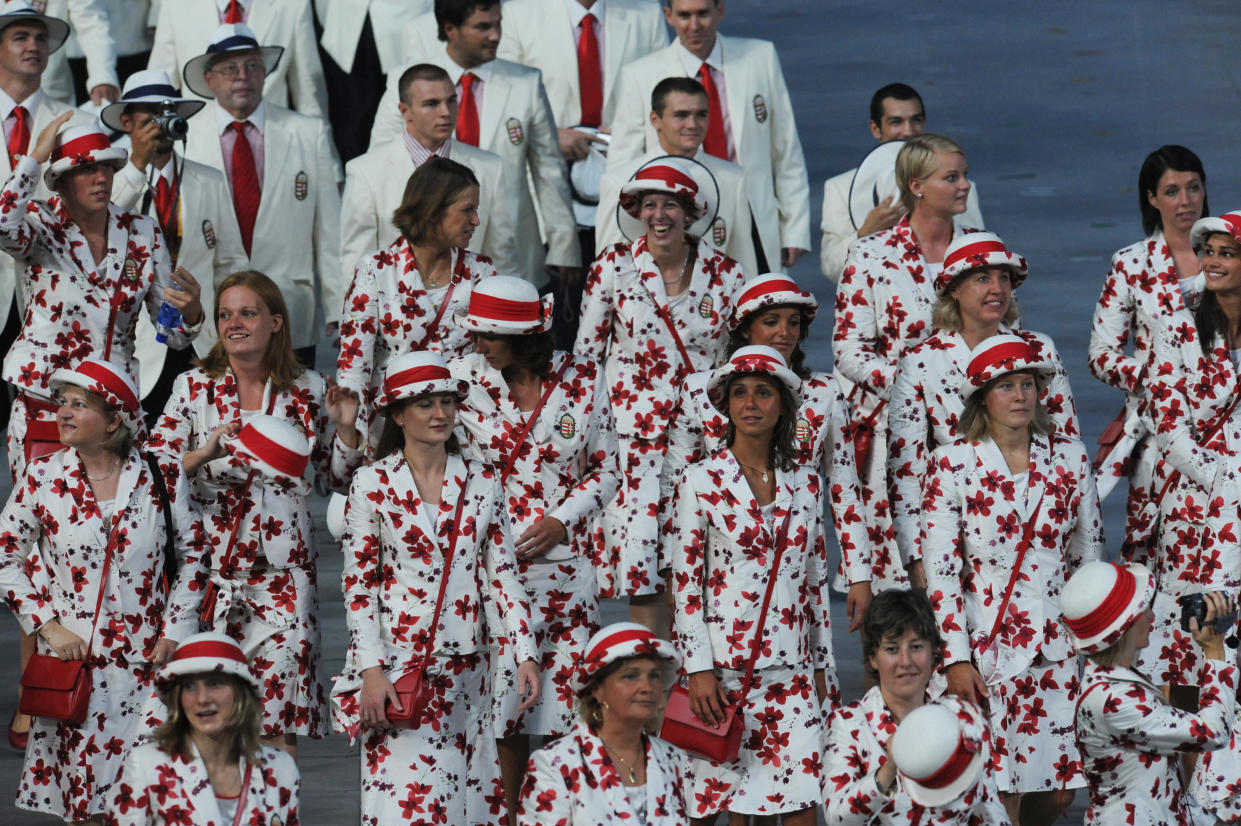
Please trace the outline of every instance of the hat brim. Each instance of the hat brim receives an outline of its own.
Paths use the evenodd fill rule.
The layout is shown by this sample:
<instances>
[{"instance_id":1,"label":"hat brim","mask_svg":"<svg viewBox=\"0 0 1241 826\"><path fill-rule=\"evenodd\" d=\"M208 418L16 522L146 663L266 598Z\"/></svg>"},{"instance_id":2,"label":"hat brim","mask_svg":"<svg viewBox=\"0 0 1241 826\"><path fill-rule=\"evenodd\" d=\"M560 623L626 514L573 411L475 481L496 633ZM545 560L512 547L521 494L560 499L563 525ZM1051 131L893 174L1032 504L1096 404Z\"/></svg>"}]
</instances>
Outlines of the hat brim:
<instances>
[{"instance_id":1,"label":"hat brim","mask_svg":"<svg viewBox=\"0 0 1241 826\"><path fill-rule=\"evenodd\" d=\"M266 479L286 485L298 493L308 493L310 489L309 483L305 480L304 476L292 477L268 464L267 462L248 451L237 437L221 440L227 453L237 461L256 471Z\"/></svg>"},{"instance_id":2,"label":"hat brim","mask_svg":"<svg viewBox=\"0 0 1241 826\"><path fill-rule=\"evenodd\" d=\"M1134 593L1124 611L1110 626L1098 634L1090 637L1080 638L1069 629L1069 634L1079 652L1088 655L1100 652L1115 644L1146 610L1154 595L1155 588L1152 574L1144 565L1130 565L1123 566L1136 578Z\"/></svg>"},{"instance_id":3,"label":"hat brim","mask_svg":"<svg viewBox=\"0 0 1241 826\"><path fill-rule=\"evenodd\" d=\"M896 139L881 144L874 148L859 165L851 182L848 203L854 231L864 224L867 216L879 203L890 197L900 198L899 188L895 179L895 166L896 158L904 144L904 140Z\"/></svg>"},{"instance_id":4,"label":"hat brim","mask_svg":"<svg viewBox=\"0 0 1241 826\"><path fill-rule=\"evenodd\" d=\"M665 688L669 688L676 679L680 661L680 657L675 647L667 640L657 638L647 643L654 650L631 652L607 661L587 676L579 667L574 674L574 693L580 697L585 694L591 687L599 673L613 663L634 658L654 658L662 661L663 682Z\"/></svg>"},{"instance_id":5,"label":"hat brim","mask_svg":"<svg viewBox=\"0 0 1241 826\"><path fill-rule=\"evenodd\" d=\"M178 116L185 118L191 117L199 111L206 105L205 101L187 98L170 98L154 96L148 96L140 98L119 101L104 107L100 114L100 119L106 126L115 131L126 131L120 119L129 105L160 105L164 103L172 103Z\"/></svg>"},{"instance_id":6,"label":"hat brim","mask_svg":"<svg viewBox=\"0 0 1241 826\"><path fill-rule=\"evenodd\" d=\"M771 366L761 369L741 369L729 361L714 371L707 386L708 397L717 410L727 414L727 406L723 393L728 381L736 375L767 375L780 381L793 395L795 399L800 398L801 380L793 371L785 367Z\"/></svg>"},{"instance_id":7,"label":"hat brim","mask_svg":"<svg viewBox=\"0 0 1241 826\"><path fill-rule=\"evenodd\" d=\"M45 24L48 34L49 55L61 49L69 37L70 27L67 21L32 11L27 13L21 13L10 15L0 15L0 32L14 24L37 21Z\"/></svg>"},{"instance_id":8,"label":"hat brim","mask_svg":"<svg viewBox=\"0 0 1241 826\"><path fill-rule=\"evenodd\" d=\"M96 393L90 386L91 382L89 378L71 369L65 368L59 368L52 373L48 380L48 385L53 395L53 402L62 387L67 386L77 387L88 392ZM145 420L141 407L136 411L128 411L118 402L106 400L116 411L128 428L134 441L141 443L146 439Z\"/></svg>"},{"instance_id":9,"label":"hat brim","mask_svg":"<svg viewBox=\"0 0 1241 826\"><path fill-rule=\"evenodd\" d=\"M678 166L684 164L697 185L702 214L694 218L686 230L687 234L695 238L701 238L709 232L718 214L720 196L718 183L710 169L697 160L678 156L664 155L653 159L644 164L632 175L627 183L634 181L639 172L652 165L658 165L671 159L677 162ZM617 205L617 222L624 237L631 243L646 233L647 225L624 207L628 197L623 191L622 186L622 193ZM660 191L654 188L642 191Z\"/></svg>"},{"instance_id":10,"label":"hat brim","mask_svg":"<svg viewBox=\"0 0 1241 826\"><path fill-rule=\"evenodd\" d=\"M161 667L156 679L157 687L160 691L167 691L179 677L198 674L223 673L239 677L250 685L257 691L261 691L262 687L257 677L250 668L234 660L222 661L218 658L200 657L192 657L181 660L174 660Z\"/></svg>"},{"instance_id":11,"label":"hat brim","mask_svg":"<svg viewBox=\"0 0 1241 826\"><path fill-rule=\"evenodd\" d=\"M937 278L937 295L942 298L947 295L959 279L976 270L994 267L1005 267L1011 271L1010 280L1011 287L1015 290L1025 281L1028 274L1028 268L1027 263L1023 257L1011 253L993 254L988 255L984 263L971 263L966 266L957 267L950 271L943 271Z\"/></svg>"},{"instance_id":12,"label":"hat brim","mask_svg":"<svg viewBox=\"0 0 1241 826\"><path fill-rule=\"evenodd\" d=\"M980 748L974 754L969 764L957 779L942 787L936 788L925 787L904 775L899 775L902 788L912 801L924 807L941 807L952 803L975 786L983 769L984 749Z\"/></svg>"},{"instance_id":13,"label":"hat brim","mask_svg":"<svg viewBox=\"0 0 1241 826\"><path fill-rule=\"evenodd\" d=\"M385 413L394 404L403 400L415 398L419 396L446 393L454 394L458 401L462 401L468 396L469 384L464 381L451 378L420 382L403 387L391 394L385 393L377 400L375 407L376 413Z\"/></svg>"},{"instance_id":14,"label":"hat brim","mask_svg":"<svg viewBox=\"0 0 1241 826\"><path fill-rule=\"evenodd\" d=\"M261 46L257 49L249 48L241 48L199 55L186 62L182 73L185 86L193 93L205 99L214 99L214 94L205 83L204 75L211 62L232 55L258 51L264 63L266 72L269 76L278 65L284 51L282 46Z\"/></svg>"},{"instance_id":15,"label":"hat brim","mask_svg":"<svg viewBox=\"0 0 1241 826\"><path fill-rule=\"evenodd\" d=\"M801 308L806 317L807 323L812 322L817 313L818 305L817 299L809 293L797 293L790 291L784 291L765 294L758 298L744 304L739 304L733 316L730 329L734 331L740 327L747 319L772 307L781 306L796 306Z\"/></svg>"},{"instance_id":16,"label":"hat brim","mask_svg":"<svg viewBox=\"0 0 1241 826\"><path fill-rule=\"evenodd\" d=\"M80 165L75 158L62 158L49 164L44 171L44 180L49 189L54 189L57 182L64 176ZM125 149L117 147L111 147L93 153L92 163L111 165L116 172L122 170L128 161L128 153Z\"/></svg>"},{"instance_id":17,"label":"hat brim","mask_svg":"<svg viewBox=\"0 0 1241 826\"><path fill-rule=\"evenodd\" d=\"M551 329L553 321L554 297L550 294L540 296L540 319L535 323L523 323L476 317L469 314L468 309L455 311L453 318L455 324L468 332L472 332L497 335L532 335L544 333Z\"/></svg>"},{"instance_id":18,"label":"hat brim","mask_svg":"<svg viewBox=\"0 0 1241 826\"><path fill-rule=\"evenodd\" d=\"M1011 369L1006 369L986 378L981 386L975 386L968 375L962 380L961 389L962 402L967 401L977 393L985 389L987 385L999 378L1010 373L1027 372L1034 373L1041 393L1042 388L1052 378L1054 371L1051 364L1045 361L1040 361L1016 366Z\"/></svg>"},{"instance_id":19,"label":"hat brim","mask_svg":"<svg viewBox=\"0 0 1241 826\"><path fill-rule=\"evenodd\" d=\"M1195 222L1191 230L1191 246L1195 249L1199 249L1210 235L1218 233L1225 234L1241 242L1241 239L1229 224L1219 217L1204 217Z\"/></svg>"}]
</instances>

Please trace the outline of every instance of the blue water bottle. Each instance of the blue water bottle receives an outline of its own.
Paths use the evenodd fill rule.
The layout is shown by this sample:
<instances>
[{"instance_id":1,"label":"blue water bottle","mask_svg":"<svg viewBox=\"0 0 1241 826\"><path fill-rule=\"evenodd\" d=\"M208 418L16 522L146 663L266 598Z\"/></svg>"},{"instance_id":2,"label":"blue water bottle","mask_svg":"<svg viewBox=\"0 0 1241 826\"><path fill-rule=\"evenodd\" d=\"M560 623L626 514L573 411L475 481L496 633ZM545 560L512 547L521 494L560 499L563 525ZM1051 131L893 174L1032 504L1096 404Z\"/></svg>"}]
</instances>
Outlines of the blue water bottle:
<instances>
[{"instance_id":1,"label":"blue water bottle","mask_svg":"<svg viewBox=\"0 0 1241 826\"><path fill-rule=\"evenodd\" d=\"M155 323L156 331L156 340L160 343L167 343L168 336L182 327L182 315L178 309L165 301L161 306Z\"/></svg>"}]
</instances>

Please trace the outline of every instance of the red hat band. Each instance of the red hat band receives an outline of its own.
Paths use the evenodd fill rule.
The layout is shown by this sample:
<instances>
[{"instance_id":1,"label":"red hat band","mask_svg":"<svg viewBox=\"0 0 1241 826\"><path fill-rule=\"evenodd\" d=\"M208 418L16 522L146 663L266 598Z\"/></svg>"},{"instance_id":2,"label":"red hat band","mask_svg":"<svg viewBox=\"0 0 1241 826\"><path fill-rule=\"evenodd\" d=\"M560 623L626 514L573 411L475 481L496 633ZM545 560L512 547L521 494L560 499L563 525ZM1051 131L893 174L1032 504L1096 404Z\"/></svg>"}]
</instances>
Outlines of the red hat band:
<instances>
[{"instance_id":1,"label":"red hat band","mask_svg":"<svg viewBox=\"0 0 1241 826\"><path fill-rule=\"evenodd\" d=\"M468 311L469 316L487 320L532 323L541 321L541 306L539 301L518 301L490 295L476 290L471 294Z\"/></svg>"},{"instance_id":2,"label":"red hat band","mask_svg":"<svg viewBox=\"0 0 1241 826\"><path fill-rule=\"evenodd\" d=\"M792 279L772 279L763 283L757 284L744 291L736 304L741 305L767 295L777 293L790 292L801 296L802 292Z\"/></svg>"},{"instance_id":3,"label":"red hat band","mask_svg":"<svg viewBox=\"0 0 1241 826\"><path fill-rule=\"evenodd\" d=\"M635 640L649 644L654 642L655 636L650 630L626 629L611 635L600 641L587 655L586 659L589 663L600 664L611 648Z\"/></svg>"},{"instance_id":4,"label":"red hat band","mask_svg":"<svg viewBox=\"0 0 1241 826\"><path fill-rule=\"evenodd\" d=\"M1004 244L993 241L981 241L976 243L965 245L958 249L943 262L943 269L948 270L961 262L973 260L976 266L986 266L986 256L992 253L1010 254L1008 250Z\"/></svg>"},{"instance_id":5,"label":"red hat band","mask_svg":"<svg viewBox=\"0 0 1241 826\"><path fill-rule=\"evenodd\" d=\"M957 747L953 754L939 770L926 778L909 777L918 785L931 789L938 789L946 787L958 779L967 769L977 750L977 745L967 742L963 736L959 736Z\"/></svg>"},{"instance_id":6,"label":"red hat band","mask_svg":"<svg viewBox=\"0 0 1241 826\"><path fill-rule=\"evenodd\" d=\"M1033 361L1033 354L1028 344L1024 342L1012 342L999 345L989 349L970 362L967 369L968 376L975 382L984 375L988 368L998 367L1006 364L1013 365L1018 360Z\"/></svg>"},{"instance_id":7,"label":"red hat band","mask_svg":"<svg viewBox=\"0 0 1241 826\"><path fill-rule=\"evenodd\" d=\"M53 153L53 161L58 161L68 157L76 157L103 150L110 149L111 145L106 136L100 132L92 132L69 141L58 146Z\"/></svg>"},{"instance_id":8,"label":"red hat band","mask_svg":"<svg viewBox=\"0 0 1241 826\"><path fill-rule=\"evenodd\" d=\"M181 661L193 658L212 658L233 660L244 665L248 662L238 646L211 640L205 640L179 646L172 657L172 661Z\"/></svg>"},{"instance_id":9,"label":"red hat band","mask_svg":"<svg viewBox=\"0 0 1241 826\"><path fill-rule=\"evenodd\" d=\"M1065 617L1065 623L1077 638L1086 639L1099 635L1124 614L1136 591L1137 583L1136 578L1127 568L1113 564L1118 574L1109 593L1099 605L1087 614L1076 619Z\"/></svg>"},{"instance_id":10,"label":"red hat band","mask_svg":"<svg viewBox=\"0 0 1241 826\"><path fill-rule=\"evenodd\" d=\"M731 361L734 367L741 371L773 371L784 366L776 359L769 356L758 354L746 354L745 356Z\"/></svg>"},{"instance_id":11,"label":"red hat band","mask_svg":"<svg viewBox=\"0 0 1241 826\"><path fill-rule=\"evenodd\" d=\"M1240 242L1241 240L1241 214L1235 213L1229 213L1221 216L1221 220L1229 226L1231 235Z\"/></svg>"},{"instance_id":12,"label":"red hat band","mask_svg":"<svg viewBox=\"0 0 1241 826\"><path fill-rule=\"evenodd\" d=\"M695 194L698 192L698 185L692 177L671 166L657 165L640 170L635 176L634 181L658 181L670 186L684 188Z\"/></svg>"},{"instance_id":13,"label":"red hat band","mask_svg":"<svg viewBox=\"0 0 1241 826\"><path fill-rule=\"evenodd\" d=\"M303 476L309 457L291 450L269 438L252 425L247 425L239 435L239 439L248 451L284 475L295 479Z\"/></svg>"},{"instance_id":14,"label":"red hat band","mask_svg":"<svg viewBox=\"0 0 1241 826\"><path fill-rule=\"evenodd\" d=\"M123 380L105 367L94 361L85 361L75 371L89 378L118 399L125 410L132 413L139 409L139 402L137 398Z\"/></svg>"},{"instance_id":15,"label":"red hat band","mask_svg":"<svg viewBox=\"0 0 1241 826\"><path fill-rule=\"evenodd\" d=\"M422 365L399 372L386 378L384 382L385 393L392 394L401 388L412 384L448 380L452 378L450 371L445 368L435 365Z\"/></svg>"}]
</instances>

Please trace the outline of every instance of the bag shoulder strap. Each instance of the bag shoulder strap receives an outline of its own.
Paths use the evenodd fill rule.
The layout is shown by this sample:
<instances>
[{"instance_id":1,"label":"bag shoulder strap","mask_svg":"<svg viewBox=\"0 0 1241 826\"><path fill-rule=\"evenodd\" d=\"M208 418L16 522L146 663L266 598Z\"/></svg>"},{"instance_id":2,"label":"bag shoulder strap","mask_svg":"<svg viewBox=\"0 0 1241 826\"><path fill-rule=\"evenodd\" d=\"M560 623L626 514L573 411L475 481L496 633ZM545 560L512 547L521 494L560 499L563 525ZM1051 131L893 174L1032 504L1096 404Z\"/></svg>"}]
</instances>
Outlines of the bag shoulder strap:
<instances>
[{"instance_id":1,"label":"bag shoulder strap","mask_svg":"<svg viewBox=\"0 0 1241 826\"><path fill-rule=\"evenodd\" d=\"M465 483L459 493L447 549L445 554L444 571L439 587L427 644L423 659L424 664L428 662L433 655L438 625L441 614L448 583L450 579L451 567L455 553L455 547L460 531L460 525L464 504L466 499L465 490Z\"/></svg>"},{"instance_id":2,"label":"bag shoulder strap","mask_svg":"<svg viewBox=\"0 0 1241 826\"><path fill-rule=\"evenodd\" d=\"M550 396L559 385L564 374L572 361L572 357L566 356L564 362L551 378L549 385L545 390L536 406L531 412L514 442L500 474L501 486L505 483L510 473L524 443Z\"/></svg>"},{"instance_id":3,"label":"bag shoulder strap","mask_svg":"<svg viewBox=\"0 0 1241 826\"><path fill-rule=\"evenodd\" d=\"M238 799L234 814L232 821L232 826L241 826L246 813L249 790L252 777L253 765L249 760L246 760L246 768L243 778L241 795Z\"/></svg>"},{"instance_id":4,"label":"bag shoulder strap","mask_svg":"<svg viewBox=\"0 0 1241 826\"><path fill-rule=\"evenodd\" d=\"M465 249L458 249L458 256L454 271L444 298L427 328L424 336L409 352L425 350L437 335L441 321L451 301L456 285L463 279L465 272Z\"/></svg>"},{"instance_id":5,"label":"bag shoulder strap","mask_svg":"<svg viewBox=\"0 0 1241 826\"><path fill-rule=\"evenodd\" d=\"M1196 442L1199 446L1204 447L1211 441L1229 419L1241 398L1241 385L1235 389L1226 407L1202 429ZM1168 491L1181 477L1181 471L1175 468L1167 476L1158 494L1153 501L1161 502ZM1167 464L1167 459L1162 457L1159 464Z\"/></svg>"},{"instance_id":6,"label":"bag shoulder strap","mask_svg":"<svg viewBox=\"0 0 1241 826\"><path fill-rule=\"evenodd\" d=\"M160 500L165 526L166 534L164 550L165 554L164 563L164 575L166 582L166 592L171 592L172 586L175 581L177 570L177 563L174 550L174 537L172 512L170 498L164 477L156 456L153 452L144 452L143 454L152 477L152 483Z\"/></svg>"},{"instance_id":7,"label":"bag shoulder strap","mask_svg":"<svg viewBox=\"0 0 1241 826\"><path fill-rule=\"evenodd\" d=\"M784 548L787 543L787 534L793 511L793 504L791 501L786 515L774 538L775 548L775 555L768 577L749 657L747 661L744 679L741 684L743 692L741 702L745 701L751 687L753 673L762 645L762 639L769 607Z\"/></svg>"},{"instance_id":8,"label":"bag shoulder strap","mask_svg":"<svg viewBox=\"0 0 1241 826\"><path fill-rule=\"evenodd\" d=\"M983 648L988 648L994 641L1003 623L1004 617L1022 567L1025 555L1032 544L1034 528L1041 510L1041 506L1046 493L1045 486L1033 512L1025 525L1013 568L1001 599L996 619L986 639L983 644Z\"/></svg>"},{"instance_id":9,"label":"bag shoulder strap","mask_svg":"<svg viewBox=\"0 0 1241 826\"><path fill-rule=\"evenodd\" d=\"M236 516L233 521L229 539L225 551L225 557L220 561L219 570L226 577L232 562L233 552L238 534L252 503L252 498L247 495L256 475L257 471L252 468L249 472L244 482L234 487L233 491L239 502ZM271 416L274 409L277 393L276 389L272 388L265 413Z\"/></svg>"},{"instance_id":10,"label":"bag shoulder strap","mask_svg":"<svg viewBox=\"0 0 1241 826\"><path fill-rule=\"evenodd\" d=\"M89 662L93 645L94 634L99 622L101 608L113 558L122 533L120 527L123 509L114 512L105 552L105 558L101 573L90 637L87 641L87 649L82 662Z\"/></svg>"}]
</instances>

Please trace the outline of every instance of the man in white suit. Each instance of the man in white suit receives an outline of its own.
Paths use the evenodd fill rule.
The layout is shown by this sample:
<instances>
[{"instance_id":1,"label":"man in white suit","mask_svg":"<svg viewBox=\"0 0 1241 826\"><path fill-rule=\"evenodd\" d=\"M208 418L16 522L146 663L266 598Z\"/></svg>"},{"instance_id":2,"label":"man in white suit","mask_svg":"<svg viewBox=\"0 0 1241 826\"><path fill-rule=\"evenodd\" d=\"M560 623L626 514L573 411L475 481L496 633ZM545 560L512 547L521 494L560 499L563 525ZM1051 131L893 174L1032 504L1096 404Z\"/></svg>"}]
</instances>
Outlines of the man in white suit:
<instances>
[{"instance_id":1,"label":"man in white suit","mask_svg":"<svg viewBox=\"0 0 1241 826\"><path fill-rule=\"evenodd\" d=\"M220 232L239 233L247 255L247 267L266 273L280 286L290 312L289 324L297 354L304 364L313 365L318 331L315 326L316 304L322 309L328 339L333 337L341 315L344 289L339 267L340 177L326 123L265 101L262 92L267 69L280 55L280 47L260 46L252 31L242 24L227 24L216 29L206 53L191 60L183 70L187 86L200 97L213 99L201 116L192 119L185 150L187 157L222 171L229 186L233 205Z\"/></svg>"},{"instance_id":2,"label":"man in white suit","mask_svg":"<svg viewBox=\"0 0 1241 826\"><path fill-rule=\"evenodd\" d=\"M109 26L107 14L100 0L44 0L39 7L46 15L69 22L79 47L86 58L87 70L86 86L92 102L98 105L119 97L119 85L116 73L116 48ZM57 50L49 58L42 85L44 93L64 103L75 104L74 83L68 60L68 50ZM5 5L15 7L27 5L23 0L16 0Z\"/></svg>"},{"instance_id":3,"label":"man in white suit","mask_svg":"<svg viewBox=\"0 0 1241 826\"><path fill-rule=\"evenodd\" d=\"M148 68L164 70L172 79L174 86L182 87L181 69L190 59L205 52L213 32L223 23L243 23L255 33L260 42L284 48L283 58L270 70L263 93L266 100L282 107L289 107L304 115L325 119L328 114L326 86L316 44L309 0L161 0L157 25Z\"/></svg>"},{"instance_id":4,"label":"man in white suit","mask_svg":"<svg viewBox=\"0 0 1241 826\"><path fill-rule=\"evenodd\" d=\"M850 210L850 191L857 170L856 166L825 181L821 224L822 238L820 254L821 267L825 276L834 282L839 282L851 247L856 240L894 226L906 213L898 198L890 197L877 204L867 215L861 226L855 229ZM891 83L882 87L872 95L869 113L869 130L878 143L907 139L924 133L926 124L924 103L916 90L904 83ZM967 199L967 210L955 222L960 226L980 229L984 228L978 204L977 187L972 186Z\"/></svg>"},{"instance_id":5,"label":"man in white suit","mask_svg":"<svg viewBox=\"0 0 1241 826\"><path fill-rule=\"evenodd\" d=\"M239 235L227 230L231 225L227 218L232 206L230 193L221 171L187 159L174 151L174 140L161 128L157 118L164 110L163 101L170 101L177 115L188 119L204 107L202 100L180 97L163 71L141 70L128 78L120 101L104 108L100 116L107 127L130 135L129 163L115 175L111 200L124 210L151 216L159 222L175 266L181 266L195 276L201 286L200 300L209 314L214 306L215 285L233 272L246 268L246 255ZM215 325L208 322L189 348L178 350L157 342L150 317L143 315L138 322L135 353L139 363L140 393L149 424L163 411L176 376L191 368L194 357L207 355L217 339Z\"/></svg>"},{"instance_id":6,"label":"man in white suit","mask_svg":"<svg viewBox=\"0 0 1241 826\"><path fill-rule=\"evenodd\" d=\"M666 0L664 16L676 33L677 42L622 69L616 96L608 161L610 167L623 168L655 147L659 140L649 120L650 93L661 79L676 75L697 77L707 90L711 106L711 119L704 145L706 152L737 163L745 169L758 242L756 247L761 269L775 271L792 266L810 247L809 183L792 106L775 47L768 41L720 36L717 31L725 9L724 0Z\"/></svg>"},{"instance_id":7,"label":"man in white suit","mask_svg":"<svg viewBox=\"0 0 1241 826\"><path fill-rule=\"evenodd\" d=\"M717 215L704 240L711 246L738 261L748 278L760 274L753 244L749 198L744 170L737 165L710 155L701 149L709 118L709 105L706 91L695 79L675 75L658 83L652 94L650 118L658 136L659 146L630 165L629 170L611 167L600 183L600 197L596 226L598 254L612 244L628 240L622 234L617 212L621 187L646 163L660 156L672 155L691 158L703 164L713 175L719 190Z\"/></svg>"},{"instance_id":8,"label":"man in white suit","mask_svg":"<svg viewBox=\"0 0 1241 826\"><path fill-rule=\"evenodd\" d=\"M152 42L153 24L150 20L150 0L98 0L107 22L109 34L115 47L115 77L123 79L146 67ZM76 34L67 41L66 52L76 93L80 95L85 90L91 62ZM115 92L109 99L116 100ZM80 27L78 23L74 22L75 29ZM100 100L104 92L113 90L102 90Z\"/></svg>"},{"instance_id":9,"label":"man in white suit","mask_svg":"<svg viewBox=\"0 0 1241 826\"><path fill-rule=\"evenodd\" d=\"M559 149L555 123L539 71L495 57L500 39L501 6L498 0L438 0L434 17L442 45L426 45L413 61L433 63L447 70L459 94L456 140L498 155L504 163L505 213L513 218L517 249L518 275L542 287L547 281L548 269L561 281L580 279L581 261L565 165ZM397 77L391 77L376 118L370 147L399 138L405 127L398 110ZM412 23L416 31L428 24L421 17Z\"/></svg>"},{"instance_id":10,"label":"man in white suit","mask_svg":"<svg viewBox=\"0 0 1241 826\"><path fill-rule=\"evenodd\" d=\"M512 224L503 212L503 164L498 156L451 139L457 118L457 93L446 71L432 64L417 64L403 73L399 84L402 91L400 109L407 128L401 140L388 142L347 163L341 214L341 264L345 283L350 283L357 260L376 249L386 247L400 236L392 221L393 212L401 205L409 176L431 156L447 157L470 168L478 179L480 192L478 223L468 249L489 256L499 272L517 272L516 250Z\"/></svg>"}]
</instances>

